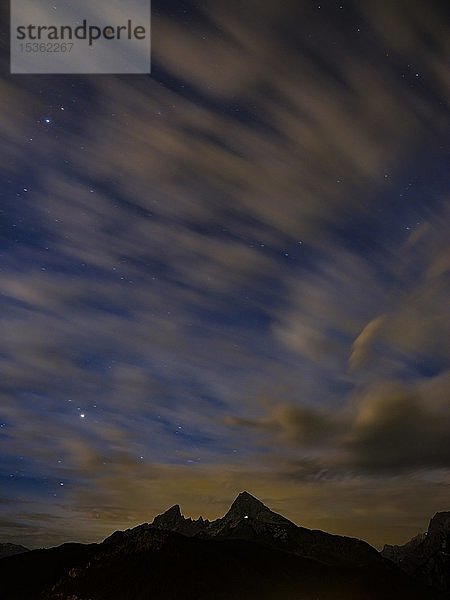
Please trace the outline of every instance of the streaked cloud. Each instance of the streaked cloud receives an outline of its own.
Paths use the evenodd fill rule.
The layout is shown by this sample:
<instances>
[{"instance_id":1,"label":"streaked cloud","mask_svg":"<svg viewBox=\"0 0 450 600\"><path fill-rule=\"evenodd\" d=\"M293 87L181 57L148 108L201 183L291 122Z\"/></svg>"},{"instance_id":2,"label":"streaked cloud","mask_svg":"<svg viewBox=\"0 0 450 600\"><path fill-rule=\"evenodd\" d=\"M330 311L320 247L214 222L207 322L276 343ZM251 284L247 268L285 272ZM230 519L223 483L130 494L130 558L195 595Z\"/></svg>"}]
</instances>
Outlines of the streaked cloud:
<instances>
[{"instance_id":1,"label":"streaked cloud","mask_svg":"<svg viewBox=\"0 0 450 600\"><path fill-rule=\"evenodd\" d=\"M446 122L444 65L447 43L438 8L425 10L421 2L367 3L353 7L364 32L345 32L307 3L269 4L212 2L199 10L198 29L190 28L162 9L153 23L154 74L152 78L84 78L77 83L85 92L77 95L70 85L52 105L52 128L43 123L49 107L37 99L42 80L2 78L2 165L10 224L1 238L6 249L1 281L0 409L7 489L3 508L13 524L8 535L17 542L40 544L65 540L68 534L89 539L152 517L171 503L181 502L186 513L196 516L200 506L208 506L208 517L218 516L243 487L299 523L389 542L388 530L401 520L399 535L407 539L431 512L445 508L449 469L448 386L448 212L439 181L425 198L409 197L403 181L426 147L435 153ZM23 517L10 502L23 503Z\"/></svg>"}]
</instances>

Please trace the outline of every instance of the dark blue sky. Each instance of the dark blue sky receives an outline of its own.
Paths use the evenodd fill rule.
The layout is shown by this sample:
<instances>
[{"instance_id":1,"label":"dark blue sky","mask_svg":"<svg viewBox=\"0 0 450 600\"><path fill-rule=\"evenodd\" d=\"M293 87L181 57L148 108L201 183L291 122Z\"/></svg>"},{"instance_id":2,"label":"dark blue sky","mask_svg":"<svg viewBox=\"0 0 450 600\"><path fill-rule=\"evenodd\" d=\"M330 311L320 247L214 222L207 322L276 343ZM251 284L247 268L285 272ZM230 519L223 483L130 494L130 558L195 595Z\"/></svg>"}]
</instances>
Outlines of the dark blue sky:
<instances>
[{"instance_id":1,"label":"dark blue sky","mask_svg":"<svg viewBox=\"0 0 450 600\"><path fill-rule=\"evenodd\" d=\"M0 168L0 386L1 452L0 539L36 547L74 539L95 541L114 529L149 520L169 504L180 502L188 515L218 516L240 489L247 489L300 524L360 536L376 544L403 541L424 527L433 512L446 509L450 479L449 382L448 109L445 3L437 2L328 2L242 3L217 0L209 3L153 2L151 76L12 76L5 47L2 65Z\"/></svg>"}]
</instances>

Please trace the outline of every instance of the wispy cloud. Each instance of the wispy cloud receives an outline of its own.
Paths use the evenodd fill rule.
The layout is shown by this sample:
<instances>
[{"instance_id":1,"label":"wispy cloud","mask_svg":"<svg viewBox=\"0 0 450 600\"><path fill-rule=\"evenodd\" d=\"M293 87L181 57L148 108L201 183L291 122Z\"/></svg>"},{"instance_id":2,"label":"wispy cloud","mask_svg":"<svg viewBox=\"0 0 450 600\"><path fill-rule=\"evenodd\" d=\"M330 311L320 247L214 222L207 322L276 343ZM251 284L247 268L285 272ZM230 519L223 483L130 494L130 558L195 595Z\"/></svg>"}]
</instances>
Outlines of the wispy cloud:
<instances>
[{"instance_id":1,"label":"wispy cloud","mask_svg":"<svg viewBox=\"0 0 450 600\"><path fill-rule=\"evenodd\" d=\"M59 83L53 78L2 78L1 140L6 226L2 236L0 383L4 472L11 490L3 498L23 503L23 520L8 502L3 508L13 523L9 537L29 532L34 544L63 540L68 531L89 538L152 516L171 502L184 501L188 514L203 504L216 517L240 488L250 488L296 521L381 539L403 508L405 538L426 512L443 508L450 466L448 439L448 247L445 234L448 218L438 181L427 197L402 199L404 172L425 145L435 150L445 122L445 36L438 10L419 3L365 3L351 8L361 31L336 26L336 20L304 3L264 4L212 2L197 15L197 27L189 28L166 10L155 16L153 27L154 78L99 77ZM37 98L45 86L62 86L51 105ZM40 472L40 486L18 481ZM364 510L379 511L370 526ZM30 515L45 514L38 527ZM79 516L77 530L71 524L72 514Z\"/></svg>"}]
</instances>

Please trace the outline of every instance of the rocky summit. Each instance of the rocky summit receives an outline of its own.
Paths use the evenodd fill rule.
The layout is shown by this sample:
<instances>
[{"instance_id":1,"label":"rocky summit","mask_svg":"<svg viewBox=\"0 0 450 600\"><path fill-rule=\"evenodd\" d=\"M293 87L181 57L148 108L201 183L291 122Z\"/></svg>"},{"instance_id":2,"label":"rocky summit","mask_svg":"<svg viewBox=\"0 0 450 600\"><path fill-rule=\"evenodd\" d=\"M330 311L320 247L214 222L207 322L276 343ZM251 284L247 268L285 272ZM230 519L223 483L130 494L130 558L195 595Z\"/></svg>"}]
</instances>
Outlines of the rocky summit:
<instances>
[{"instance_id":1,"label":"rocky summit","mask_svg":"<svg viewBox=\"0 0 450 600\"><path fill-rule=\"evenodd\" d=\"M1 597L10 600L289 600L310 600L440 600L439 591L385 558L368 544L360 540L301 527L271 509L246 491L238 495L225 515L213 521L185 518L179 505L174 505L151 522L123 531L117 531L98 544L65 544L59 547L32 551L0 560ZM432 529L447 531L442 519L438 519Z\"/></svg>"},{"instance_id":2,"label":"rocky summit","mask_svg":"<svg viewBox=\"0 0 450 600\"><path fill-rule=\"evenodd\" d=\"M178 504L168 509L168 510L154 519L152 526L158 529L172 531L181 533L187 536L192 536L197 534L203 530L207 526L209 522L201 517L197 520L193 520L190 518L183 517L180 507Z\"/></svg>"},{"instance_id":3,"label":"rocky summit","mask_svg":"<svg viewBox=\"0 0 450 600\"><path fill-rule=\"evenodd\" d=\"M450 512L438 512L430 521L427 531L416 536L404 545L385 545L381 554L392 561L408 574L422 581L428 586L439 591L443 598L450 598Z\"/></svg>"}]
</instances>

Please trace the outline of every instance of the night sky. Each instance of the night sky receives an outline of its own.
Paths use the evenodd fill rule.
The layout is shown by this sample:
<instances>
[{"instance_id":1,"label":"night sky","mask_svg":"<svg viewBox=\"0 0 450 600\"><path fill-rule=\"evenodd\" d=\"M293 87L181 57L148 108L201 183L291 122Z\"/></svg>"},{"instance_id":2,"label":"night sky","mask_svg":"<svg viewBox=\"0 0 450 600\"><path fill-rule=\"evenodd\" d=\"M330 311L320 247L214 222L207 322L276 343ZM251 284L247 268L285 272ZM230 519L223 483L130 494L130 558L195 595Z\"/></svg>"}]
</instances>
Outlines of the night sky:
<instances>
[{"instance_id":1,"label":"night sky","mask_svg":"<svg viewBox=\"0 0 450 600\"><path fill-rule=\"evenodd\" d=\"M176 502L187 516L221 517L238 492L245 489L299 525L361 537L374 544L401 543L425 528L436 510L450 510L450 381L448 113L448 4L430 0L293 1L213 0L190 2L159 0L152 5L152 74L130 76L10 75L7 34L3 29L0 95L0 540L36 547L70 541L98 541L113 531L146 522Z\"/></svg>"}]
</instances>

